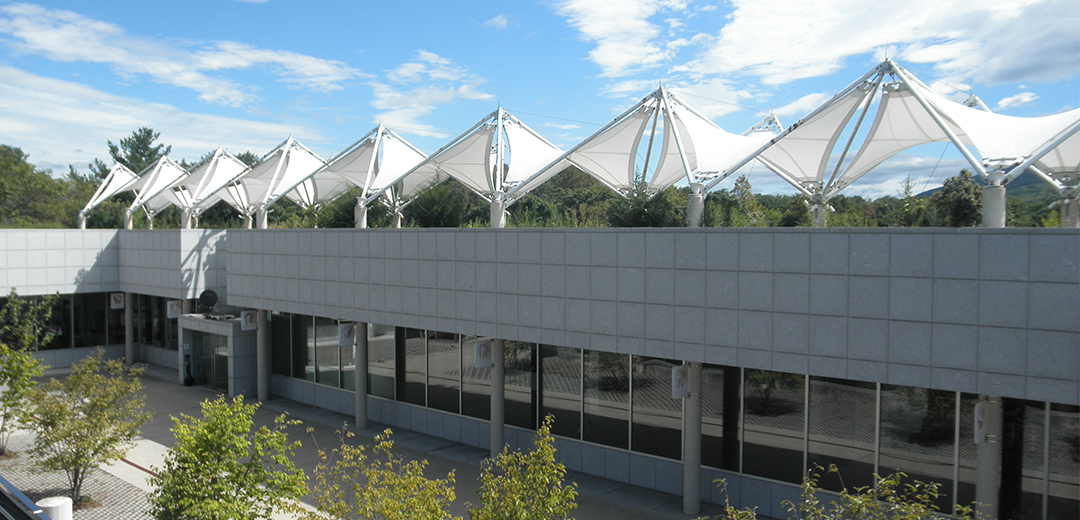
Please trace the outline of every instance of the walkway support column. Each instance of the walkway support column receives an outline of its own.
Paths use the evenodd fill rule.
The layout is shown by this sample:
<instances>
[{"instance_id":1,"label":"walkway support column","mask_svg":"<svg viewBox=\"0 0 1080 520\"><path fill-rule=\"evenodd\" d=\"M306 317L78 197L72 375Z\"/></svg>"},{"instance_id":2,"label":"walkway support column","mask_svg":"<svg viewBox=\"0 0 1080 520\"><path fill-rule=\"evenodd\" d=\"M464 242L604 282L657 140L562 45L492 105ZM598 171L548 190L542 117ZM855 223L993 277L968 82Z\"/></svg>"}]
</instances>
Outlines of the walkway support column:
<instances>
[{"instance_id":1,"label":"walkway support column","mask_svg":"<svg viewBox=\"0 0 1080 520\"><path fill-rule=\"evenodd\" d=\"M494 458L501 453L505 444L505 400L504 395L505 387L504 348L504 340L496 339L491 342L491 403L490 426L490 457Z\"/></svg>"},{"instance_id":2,"label":"walkway support column","mask_svg":"<svg viewBox=\"0 0 1080 520\"><path fill-rule=\"evenodd\" d=\"M1001 472L1001 462L1002 404L1000 396L981 395L979 403L982 414L976 414L976 422L981 420L985 434L985 439L977 439L977 461L976 490L975 501L981 505L977 506L978 513L984 518L998 518L999 495Z\"/></svg>"},{"instance_id":3,"label":"walkway support column","mask_svg":"<svg viewBox=\"0 0 1080 520\"><path fill-rule=\"evenodd\" d=\"M691 362L688 371L688 394L684 401L684 414L683 437L684 454L683 461L683 513L689 515L698 515L700 511L701 444L702 410L701 390L702 386L702 364L697 362Z\"/></svg>"},{"instance_id":4,"label":"walkway support column","mask_svg":"<svg viewBox=\"0 0 1080 520\"><path fill-rule=\"evenodd\" d=\"M77 217L78 229L86 230L86 225L87 217L81 212L80 211Z\"/></svg>"},{"instance_id":5,"label":"walkway support column","mask_svg":"<svg viewBox=\"0 0 1080 520\"><path fill-rule=\"evenodd\" d=\"M358 196L354 212L354 228L358 229L367 227L367 216L368 208L363 203L363 199Z\"/></svg>"},{"instance_id":6,"label":"walkway support column","mask_svg":"<svg viewBox=\"0 0 1080 520\"><path fill-rule=\"evenodd\" d=\"M504 228L506 221L505 203L502 191L497 191L493 193L493 198L490 205L490 228Z\"/></svg>"},{"instance_id":7,"label":"walkway support column","mask_svg":"<svg viewBox=\"0 0 1080 520\"><path fill-rule=\"evenodd\" d=\"M983 189L983 228L1004 228L1006 224L1006 188L1002 183L1004 175L996 173L991 173Z\"/></svg>"},{"instance_id":8,"label":"walkway support column","mask_svg":"<svg viewBox=\"0 0 1080 520\"><path fill-rule=\"evenodd\" d=\"M268 212L265 208L261 208L256 211L256 227L259 229L268 229Z\"/></svg>"},{"instance_id":9,"label":"walkway support column","mask_svg":"<svg viewBox=\"0 0 1080 520\"><path fill-rule=\"evenodd\" d=\"M355 424L357 429L366 429L368 425L367 389L368 385L368 324L364 322L353 323L355 328L354 367L354 379L355 397L354 404Z\"/></svg>"},{"instance_id":10,"label":"walkway support column","mask_svg":"<svg viewBox=\"0 0 1080 520\"><path fill-rule=\"evenodd\" d=\"M270 350L270 311L259 309L257 313L256 358L256 374L257 400L264 403L270 399L270 359L271 355Z\"/></svg>"},{"instance_id":11,"label":"walkway support column","mask_svg":"<svg viewBox=\"0 0 1080 520\"><path fill-rule=\"evenodd\" d=\"M391 228L396 229L401 228L402 218L402 213L399 207L392 208L391 221Z\"/></svg>"},{"instance_id":12,"label":"walkway support column","mask_svg":"<svg viewBox=\"0 0 1080 520\"><path fill-rule=\"evenodd\" d=\"M691 191L688 197L688 227L695 228L702 226L703 217L705 206L704 184L699 183L692 183L690 186Z\"/></svg>"},{"instance_id":13,"label":"walkway support column","mask_svg":"<svg viewBox=\"0 0 1080 520\"><path fill-rule=\"evenodd\" d=\"M1074 187L1075 191L1069 196L1064 197L1060 201L1061 208L1060 219L1062 228L1076 228L1080 227L1080 195Z\"/></svg>"},{"instance_id":14,"label":"walkway support column","mask_svg":"<svg viewBox=\"0 0 1080 520\"><path fill-rule=\"evenodd\" d=\"M192 229L192 216L191 212L187 209L183 209L181 215L180 224L182 229Z\"/></svg>"},{"instance_id":15,"label":"walkway support column","mask_svg":"<svg viewBox=\"0 0 1080 520\"><path fill-rule=\"evenodd\" d=\"M135 298L133 293L124 292L124 315L125 337L125 365L132 366L134 362L135 349L134 346L135 335L134 328L134 314Z\"/></svg>"},{"instance_id":16,"label":"walkway support column","mask_svg":"<svg viewBox=\"0 0 1080 520\"><path fill-rule=\"evenodd\" d=\"M124 229L129 230L133 229L133 214L128 210L124 210L123 223L124 221Z\"/></svg>"},{"instance_id":17,"label":"walkway support column","mask_svg":"<svg viewBox=\"0 0 1080 520\"><path fill-rule=\"evenodd\" d=\"M252 229L253 225L253 219L251 215L249 214L243 214L244 229Z\"/></svg>"},{"instance_id":18,"label":"walkway support column","mask_svg":"<svg viewBox=\"0 0 1080 520\"><path fill-rule=\"evenodd\" d=\"M824 203L811 202L810 206L812 226L817 228L822 227L827 227L828 209L828 205Z\"/></svg>"}]
</instances>

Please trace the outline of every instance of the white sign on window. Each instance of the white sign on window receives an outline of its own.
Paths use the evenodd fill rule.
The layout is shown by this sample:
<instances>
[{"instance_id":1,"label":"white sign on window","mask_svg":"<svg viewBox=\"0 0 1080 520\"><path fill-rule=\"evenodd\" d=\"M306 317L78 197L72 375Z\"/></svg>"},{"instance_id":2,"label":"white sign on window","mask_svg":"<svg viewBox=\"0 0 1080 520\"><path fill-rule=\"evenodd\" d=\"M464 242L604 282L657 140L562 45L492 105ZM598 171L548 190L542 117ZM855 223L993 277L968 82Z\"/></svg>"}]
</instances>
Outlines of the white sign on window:
<instances>
[{"instance_id":1,"label":"white sign on window","mask_svg":"<svg viewBox=\"0 0 1080 520\"><path fill-rule=\"evenodd\" d=\"M689 396L688 380L689 376L688 365L678 365L672 367L672 399L680 399Z\"/></svg>"},{"instance_id":2,"label":"white sign on window","mask_svg":"<svg viewBox=\"0 0 1080 520\"><path fill-rule=\"evenodd\" d=\"M125 293L110 293L110 308L114 310L120 309L124 309L125 305Z\"/></svg>"},{"instance_id":3,"label":"white sign on window","mask_svg":"<svg viewBox=\"0 0 1080 520\"><path fill-rule=\"evenodd\" d=\"M353 323L340 323L338 326L338 346L353 346L355 342L355 328Z\"/></svg>"},{"instance_id":4,"label":"white sign on window","mask_svg":"<svg viewBox=\"0 0 1080 520\"><path fill-rule=\"evenodd\" d=\"M182 313L182 301L178 300L171 300L167 302L167 318L170 319L178 318Z\"/></svg>"},{"instance_id":5,"label":"white sign on window","mask_svg":"<svg viewBox=\"0 0 1080 520\"><path fill-rule=\"evenodd\" d=\"M985 401L979 401L975 403L974 416L974 443L979 444L986 441L985 414Z\"/></svg>"},{"instance_id":6,"label":"white sign on window","mask_svg":"<svg viewBox=\"0 0 1080 520\"><path fill-rule=\"evenodd\" d=\"M257 330L257 310L245 310L240 313L241 325L241 331L250 331Z\"/></svg>"},{"instance_id":7,"label":"white sign on window","mask_svg":"<svg viewBox=\"0 0 1080 520\"><path fill-rule=\"evenodd\" d=\"M477 341L475 344L475 355L474 364L476 368L483 368L491 366L491 343L488 341Z\"/></svg>"}]
</instances>

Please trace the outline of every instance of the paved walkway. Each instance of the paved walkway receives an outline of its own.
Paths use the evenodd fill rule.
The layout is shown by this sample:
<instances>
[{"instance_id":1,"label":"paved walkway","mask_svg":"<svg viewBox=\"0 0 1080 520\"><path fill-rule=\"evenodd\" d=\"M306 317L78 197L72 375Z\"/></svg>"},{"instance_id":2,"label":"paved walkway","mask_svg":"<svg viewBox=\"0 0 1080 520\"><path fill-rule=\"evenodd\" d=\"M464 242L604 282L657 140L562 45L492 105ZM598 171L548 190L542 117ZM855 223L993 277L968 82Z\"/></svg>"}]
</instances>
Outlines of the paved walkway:
<instances>
[{"instance_id":1,"label":"paved walkway","mask_svg":"<svg viewBox=\"0 0 1080 520\"><path fill-rule=\"evenodd\" d=\"M137 519L145 518L146 494L152 490L146 480L152 468L161 466L166 452L173 442L171 417L188 416L201 417L200 402L218 397L218 393L202 387L185 387L175 383L175 373L152 367L143 378L144 393L155 418L144 426L134 448L125 459L90 476L84 493L102 501L102 507L75 512L74 520ZM669 520L694 518L682 513L681 497L569 471L565 480L577 483L579 494L574 516L581 520ZM452 513L467 519L467 505L478 503L480 463L487 455L487 451L400 429L393 434L395 455L406 460L426 459L429 463L426 475L430 478L443 477L450 471L455 472L457 498L450 508ZM309 474L318 462L318 446L328 450L339 444L338 430L345 426L355 433L354 442L368 443L387 426L372 423L369 429L359 431L349 427L352 417L274 397L259 409L254 418L256 425L271 425L275 416L285 413L305 424L290 429L290 436L303 442L293 461ZM11 469L18 466L27 467L25 460L14 459L0 463L0 472L33 499L64 494L63 474L46 477L34 469ZM711 517L720 513L719 506L703 503L702 514ZM30 440L24 433L15 449L23 452Z\"/></svg>"}]
</instances>

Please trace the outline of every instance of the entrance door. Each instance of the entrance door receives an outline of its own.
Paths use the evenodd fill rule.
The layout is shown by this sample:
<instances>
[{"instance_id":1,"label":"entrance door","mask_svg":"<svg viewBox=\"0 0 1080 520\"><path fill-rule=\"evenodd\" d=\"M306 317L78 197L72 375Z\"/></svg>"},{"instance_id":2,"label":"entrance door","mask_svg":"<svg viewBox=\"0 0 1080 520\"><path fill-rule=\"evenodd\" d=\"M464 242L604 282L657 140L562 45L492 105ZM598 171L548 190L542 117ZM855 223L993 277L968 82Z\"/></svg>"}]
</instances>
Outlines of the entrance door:
<instances>
[{"instance_id":1,"label":"entrance door","mask_svg":"<svg viewBox=\"0 0 1080 520\"><path fill-rule=\"evenodd\" d=\"M192 368L192 376L196 384L206 386L224 392L228 392L228 340L226 336L194 331L192 335L192 345L194 361Z\"/></svg>"}]
</instances>

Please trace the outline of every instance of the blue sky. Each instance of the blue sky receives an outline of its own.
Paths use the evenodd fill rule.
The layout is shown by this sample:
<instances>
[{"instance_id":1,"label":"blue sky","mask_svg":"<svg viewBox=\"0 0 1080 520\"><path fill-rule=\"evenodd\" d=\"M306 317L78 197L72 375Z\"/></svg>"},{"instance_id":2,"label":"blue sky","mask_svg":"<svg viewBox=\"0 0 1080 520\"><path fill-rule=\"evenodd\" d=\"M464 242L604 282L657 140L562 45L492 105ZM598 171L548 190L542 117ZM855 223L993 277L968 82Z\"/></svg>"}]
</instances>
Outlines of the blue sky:
<instances>
[{"instance_id":1,"label":"blue sky","mask_svg":"<svg viewBox=\"0 0 1080 520\"><path fill-rule=\"evenodd\" d=\"M429 154L500 105L566 150L662 83L730 132L741 133L772 109L785 125L792 123L888 55L946 95L963 98L972 91L995 111L1016 116L1047 115L1080 106L1080 5L1074 0L914 0L903 2L828 0L796 3L789 0L560 0L485 2L394 1L384 2L215 0L183 2L90 2L0 3L0 143L21 147L37 165L62 173L70 163L82 171L94 157L108 161L106 140L116 141L140 126L152 126L173 149L173 159L195 159L220 145L233 152L264 153L291 135L327 159L382 121ZM888 161L847 192L875 196L894 194L907 175L931 188L964 165L960 156L943 145L919 147ZM759 167L750 178L758 190L794 193Z\"/></svg>"}]
</instances>

